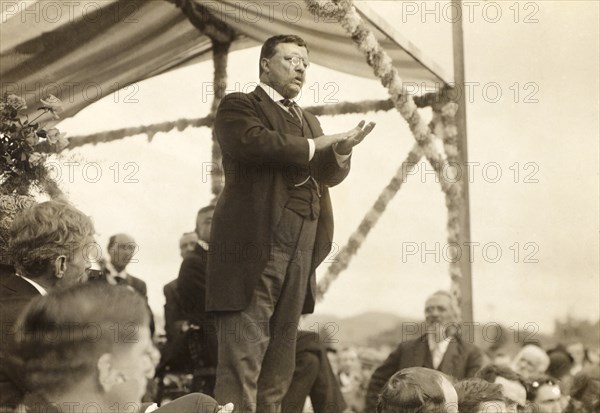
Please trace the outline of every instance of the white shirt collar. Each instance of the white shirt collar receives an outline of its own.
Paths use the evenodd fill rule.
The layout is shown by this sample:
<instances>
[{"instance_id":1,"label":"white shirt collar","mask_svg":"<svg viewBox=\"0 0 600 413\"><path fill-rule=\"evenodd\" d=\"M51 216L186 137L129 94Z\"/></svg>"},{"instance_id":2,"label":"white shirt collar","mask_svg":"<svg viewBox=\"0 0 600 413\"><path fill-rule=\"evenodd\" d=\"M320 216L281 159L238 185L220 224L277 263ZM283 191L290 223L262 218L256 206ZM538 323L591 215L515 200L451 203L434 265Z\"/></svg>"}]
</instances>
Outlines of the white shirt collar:
<instances>
[{"instance_id":1,"label":"white shirt collar","mask_svg":"<svg viewBox=\"0 0 600 413\"><path fill-rule=\"evenodd\" d=\"M435 338L435 334L428 334L427 338L428 340L428 345L430 352L432 352L437 348L443 355L446 352L450 342L452 341L452 337L446 337L445 339L438 343L436 343Z\"/></svg>"},{"instance_id":2,"label":"white shirt collar","mask_svg":"<svg viewBox=\"0 0 600 413\"><path fill-rule=\"evenodd\" d=\"M209 249L209 244L206 242L202 240L197 240L198 244L206 251L210 250Z\"/></svg>"},{"instance_id":3,"label":"white shirt collar","mask_svg":"<svg viewBox=\"0 0 600 413\"><path fill-rule=\"evenodd\" d=\"M30 284L43 296L47 295L48 294L47 290L38 283L33 280L21 275L17 275L26 281Z\"/></svg>"},{"instance_id":4,"label":"white shirt collar","mask_svg":"<svg viewBox=\"0 0 600 413\"><path fill-rule=\"evenodd\" d=\"M110 284L113 285L117 285L118 283L116 279L117 278L121 278L119 279L125 280L129 277L125 269L119 272L117 271L110 261L106 261L105 264L105 270L106 268L107 272L105 272L106 281Z\"/></svg>"},{"instance_id":5,"label":"white shirt collar","mask_svg":"<svg viewBox=\"0 0 600 413\"><path fill-rule=\"evenodd\" d=\"M272 100L278 103L285 98L274 89L268 85L260 81L259 85L268 95Z\"/></svg>"}]
</instances>

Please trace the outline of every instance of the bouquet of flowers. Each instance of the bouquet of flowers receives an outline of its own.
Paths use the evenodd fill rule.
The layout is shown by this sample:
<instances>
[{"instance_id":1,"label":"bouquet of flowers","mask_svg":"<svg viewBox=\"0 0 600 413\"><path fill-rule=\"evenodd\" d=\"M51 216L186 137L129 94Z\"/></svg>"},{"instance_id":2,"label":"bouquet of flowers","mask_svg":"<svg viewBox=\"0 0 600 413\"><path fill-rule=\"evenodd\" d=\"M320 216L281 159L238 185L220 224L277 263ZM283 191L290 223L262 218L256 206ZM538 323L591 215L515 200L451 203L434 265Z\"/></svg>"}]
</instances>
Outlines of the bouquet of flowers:
<instances>
[{"instance_id":1,"label":"bouquet of flowers","mask_svg":"<svg viewBox=\"0 0 600 413\"><path fill-rule=\"evenodd\" d=\"M59 119L58 114L62 109L60 100L52 95L40 100L41 105L32 119L19 113L27 108L25 99L13 94L5 94L0 101L0 194L11 195L27 195L31 186L35 185L53 197L60 195L61 191L49 175L45 162L49 154L59 152L68 146L69 142L59 130L55 128L44 129L41 124L45 119Z\"/></svg>"}]
</instances>

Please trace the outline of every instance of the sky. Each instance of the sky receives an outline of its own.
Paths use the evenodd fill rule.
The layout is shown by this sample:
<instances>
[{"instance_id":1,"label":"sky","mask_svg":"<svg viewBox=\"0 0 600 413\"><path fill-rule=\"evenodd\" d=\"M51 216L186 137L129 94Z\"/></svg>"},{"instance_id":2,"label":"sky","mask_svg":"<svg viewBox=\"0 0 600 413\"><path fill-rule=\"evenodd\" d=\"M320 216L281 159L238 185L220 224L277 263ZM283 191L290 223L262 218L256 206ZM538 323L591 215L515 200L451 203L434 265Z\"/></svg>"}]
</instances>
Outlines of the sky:
<instances>
[{"instance_id":1,"label":"sky","mask_svg":"<svg viewBox=\"0 0 600 413\"><path fill-rule=\"evenodd\" d=\"M467 95L468 151L473 173L470 185L471 237L473 249L474 320L483 323L495 321L511 326L533 323L541 331L552 332L554 319L570 316L594 320L600 316L599 236L599 3L591 1L472 2L464 23L465 71L471 87ZM210 160L210 131L202 127L156 135L150 143L145 135L97 146L86 146L69 152L60 162L73 161L70 177L63 168L62 185L75 205L94 218L100 245L105 246L110 235L126 231L139 242L139 250L128 270L148 283L150 305L156 313L162 313L162 286L177 276L180 263L178 240L182 233L193 229L196 210L210 201L210 177L205 172ZM316 313L349 316L368 311L384 312L413 317L422 317L424 300L432 291L449 287L444 197L427 164L422 163L400 190L351 263L316 308ZM342 247L405 157L414 140L398 112L321 117L326 134L349 129L362 119L378 122L376 128L354 152L351 173L344 183L331 189L335 220L334 243ZM212 78L212 62L205 62L138 83L133 102L111 95L58 124L70 136L178 119L205 117L212 102L200 85ZM392 1L370 3L404 36L451 73L453 46L444 1L436 8L429 2L412 2L413 9ZM330 83L336 84L334 98L341 102L387 98L387 93L377 80L354 77L311 64L300 106L324 102ZM229 91L257 81L258 48L231 53L229 60ZM318 275L325 272L326 264L320 266Z\"/></svg>"}]
</instances>

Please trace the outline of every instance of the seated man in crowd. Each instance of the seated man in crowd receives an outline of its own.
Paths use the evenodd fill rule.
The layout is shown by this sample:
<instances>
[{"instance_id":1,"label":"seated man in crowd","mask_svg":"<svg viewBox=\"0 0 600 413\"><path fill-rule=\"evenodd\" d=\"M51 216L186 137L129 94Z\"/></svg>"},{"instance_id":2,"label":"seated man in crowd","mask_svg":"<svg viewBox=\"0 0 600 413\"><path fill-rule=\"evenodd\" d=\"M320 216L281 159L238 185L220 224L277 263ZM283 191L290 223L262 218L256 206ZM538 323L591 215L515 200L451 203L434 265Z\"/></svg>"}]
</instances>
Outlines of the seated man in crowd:
<instances>
[{"instance_id":1,"label":"seated man in crowd","mask_svg":"<svg viewBox=\"0 0 600 413\"><path fill-rule=\"evenodd\" d=\"M534 413L562 413L561 392L557 380L545 374L534 374L528 378L527 399L531 405L530 410Z\"/></svg>"},{"instance_id":2,"label":"seated man in crowd","mask_svg":"<svg viewBox=\"0 0 600 413\"><path fill-rule=\"evenodd\" d=\"M545 373L558 380L562 396L562 404L564 410L568 402L568 397L574 376L571 375L571 370L573 366L573 359L564 346L559 345L547 351L550 362L548 367Z\"/></svg>"},{"instance_id":3,"label":"seated man in crowd","mask_svg":"<svg viewBox=\"0 0 600 413\"><path fill-rule=\"evenodd\" d=\"M600 367L597 365L588 365L581 371L574 376L573 382L571 390L569 403L564 413L600 413Z\"/></svg>"},{"instance_id":4,"label":"seated man in crowd","mask_svg":"<svg viewBox=\"0 0 600 413\"><path fill-rule=\"evenodd\" d=\"M438 291L429 297L425 304L425 333L412 340L402 342L375 371L372 376L368 387L366 399L366 412L373 412L376 405L377 395L388 379L398 371L408 367L425 367L438 370L457 379L471 378L483 366L483 353L472 344L462 340L459 336L452 335L452 326L459 322L459 311L450 293L446 291Z\"/></svg>"},{"instance_id":5,"label":"seated man in crowd","mask_svg":"<svg viewBox=\"0 0 600 413\"><path fill-rule=\"evenodd\" d=\"M588 352L584 345L581 341L574 341L567 345L567 350L573 359L573 365L570 372L572 376L574 376L581 371L586 367L592 364L588 357Z\"/></svg>"},{"instance_id":6,"label":"seated man in crowd","mask_svg":"<svg viewBox=\"0 0 600 413\"><path fill-rule=\"evenodd\" d=\"M501 385L503 394L506 400L506 405L508 413L515 413L522 411L526 408L526 384L523 378L517 373L505 366L501 366L493 364L485 365L475 376L488 382Z\"/></svg>"},{"instance_id":7,"label":"seated man in crowd","mask_svg":"<svg viewBox=\"0 0 600 413\"><path fill-rule=\"evenodd\" d=\"M370 376L370 374L363 371L363 368L357 352L354 348L348 347L339 350L337 360L337 377L340 389L349 408L359 412L364 410L366 389Z\"/></svg>"},{"instance_id":8,"label":"seated man in crowd","mask_svg":"<svg viewBox=\"0 0 600 413\"><path fill-rule=\"evenodd\" d=\"M476 378L472 378L457 383L455 387L458 397L458 411L461 413L502 413L508 411L502 391L501 385L488 382L484 380Z\"/></svg>"},{"instance_id":9,"label":"seated man in crowd","mask_svg":"<svg viewBox=\"0 0 600 413\"><path fill-rule=\"evenodd\" d=\"M538 346L534 344L527 344L516 354L510 367L515 371L527 379L532 375L545 373L550 364L550 359L546 352Z\"/></svg>"},{"instance_id":10,"label":"seated man in crowd","mask_svg":"<svg viewBox=\"0 0 600 413\"><path fill-rule=\"evenodd\" d=\"M89 217L69 204L57 201L48 201L33 206L20 212L11 224L9 245L17 273L0 279L0 322L2 335L0 339L0 407L15 406L23 395L23 381L18 368L13 367L13 361L8 354L8 349L15 337L15 327L17 319L32 299L45 295L50 291L63 288L87 280L87 271L91 266L91 262L86 255L94 241L94 227Z\"/></svg>"},{"instance_id":11,"label":"seated man in crowd","mask_svg":"<svg viewBox=\"0 0 600 413\"><path fill-rule=\"evenodd\" d=\"M387 381L377 399L376 410L366 412L389 413L457 413L458 400L456 391L447 377L438 371L421 367L405 368L396 373Z\"/></svg>"}]
</instances>

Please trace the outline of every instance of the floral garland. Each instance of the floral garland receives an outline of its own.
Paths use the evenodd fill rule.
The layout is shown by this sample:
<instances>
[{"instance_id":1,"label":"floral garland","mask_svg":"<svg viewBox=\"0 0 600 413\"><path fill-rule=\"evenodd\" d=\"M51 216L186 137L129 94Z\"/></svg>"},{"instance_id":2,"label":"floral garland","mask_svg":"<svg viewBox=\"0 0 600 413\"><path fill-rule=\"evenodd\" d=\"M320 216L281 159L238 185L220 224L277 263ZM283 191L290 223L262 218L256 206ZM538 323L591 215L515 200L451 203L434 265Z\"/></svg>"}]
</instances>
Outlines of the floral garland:
<instances>
[{"instance_id":1,"label":"floral garland","mask_svg":"<svg viewBox=\"0 0 600 413\"><path fill-rule=\"evenodd\" d=\"M182 131L189 127L212 127L214 120L214 113L202 118L183 119L142 126L118 129L80 136L76 136L69 138L69 150L89 144L96 145L101 143L114 141L141 134L147 134L149 141L158 133L167 133L174 130ZM387 111L393 108L393 103L389 100L368 100L360 102L341 102L336 104L322 105L307 107L306 110L317 116L329 116L359 113L364 113L372 111Z\"/></svg>"},{"instance_id":2,"label":"floral garland","mask_svg":"<svg viewBox=\"0 0 600 413\"><path fill-rule=\"evenodd\" d=\"M458 129L455 122L455 115L458 109L458 105L453 102L448 102L439 111L434 108L434 118L439 126L437 127L439 135L437 136L442 136L445 151L449 164L460 167L460 163L458 147ZM445 199L448 212L447 221L447 229L448 233L447 237L448 245L453 245L460 246L460 216L463 209L463 179L456 179L450 187L452 189L445 192ZM462 276L462 272L459 260L452 259L449 266L451 281L451 291L458 302L461 302L461 294L460 283Z\"/></svg>"},{"instance_id":3,"label":"floral garland","mask_svg":"<svg viewBox=\"0 0 600 413\"><path fill-rule=\"evenodd\" d=\"M386 208L408 177L423 155L423 149L420 145L415 144L400 167L397 170L395 174L379 196L369 211L365 216L358 227L350 237L347 243L341 250L333 263L328 267L327 272L319 281L317 288L317 300L321 301L332 282L338 278L339 274L347 268L352 258L357 252L371 230L376 224L384 212Z\"/></svg>"},{"instance_id":4,"label":"floral garland","mask_svg":"<svg viewBox=\"0 0 600 413\"><path fill-rule=\"evenodd\" d=\"M214 79L213 81L215 94L211 108L211 116L215 117L219 104L225 95L227 80L227 70L228 54L230 43L221 43L214 40L212 41L214 72ZM212 161L214 169L211 176L211 188L213 196L211 203L215 204L219 195L222 192L224 184L224 172L222 164L222 152L213 129L212 140Z\"/></svg>"},{"instance_id":5,"label":"floral garland","mask_svg":"<svg viewBox=\"0 0 600 413\"><path fill-rule=\"evenodd\" d=\"M448 242L457 242L460 232L460 214L462 203L462 192L460 184L447 179L443 172L457 157L457 130L454 122L455 104L446 103L439 114L434 109L434 118L431 124L427 125L420 115L417 109L431 103L437 96L429 95L419 101L419 106L412 96L407 94L397 70L392 66L392 60L380 45L374 35L357 12L350 0L325 1L319 0L305 0L310 12L320 17L338 20L342 26L349 34L359 49L365 54L367 62L387 89L395 106L407 123L424 155L435 171L445 196L448 209ZM361 244L355 245L357 241L362 242L372 227L362 224L352 236L344 250L343 263L339 265L332 264L319 289L321 297L327 289L332 279L336 278L340 271L347 267L352 251L356 251ZM456 299L460 302L459 280L462 276L459 263L450 263L451 289ZM435 146L434 141L439 140L439 136L443 137L446 155Z\"/></svg>"},{"instance_id":6,"label":"floral garland","mask_svg":"<svg viewBox=\"0 0 600 413\"><path fill-rule=\"evenodd\" d=\"M314 0L305 0L309 11L320 18L331 19L336 19L349 34L357 46L365 55L368 63L373 69L375 75L380 79L383 86L387 88L392 101L396 108L407 122L414 137L424 150L424 154L439 177L443 169L444 157L433 143L433 134L429 126L420 115L417 107L412 96L407 93L397 70L392 64L392 60L380 45L372 32L365 23L349 0L330 1ZM448 183L440 179L443 191L447 190Z\"/></svg>"},{"instance_id":7,"label":"floral garland","mask_svg":"<svg viewBox=\"0 0 600 413\"><path fill-rule=\"evenodd\" d=\"M167 133L173 130L183 131L189 127L211 127L214 121L214 116L210 115L203 118L187 119L179 119L175 121L171 121L154 124L135 127L131 127L100 132L92 134L72 137L69 140L70 144L68 149L71 149L89 144L94 145L102 143L114 141L141 134L146 134L150 142L157 133Z\"/></svg>"},{"instance_id":8,"label":"floral garland","mask_svg":"<svg viewBox=\"0 0 600 413\"><path fill-rule=\"evenodd\" d=\"M29 120L29 116L21 116L20 113L27 108L25 100L19 96L5 94L0 101L0 170L2 174L0 180L0 194L9 195L27 195L32 185L37 187L46 192L52 197L56 197L62 194L56 183L52 180L44 163L50 153L58 153L67 147L69 142L57 128L42 129L41 123L50 119L59 119L57 113L62 110L62 104L59 99L51 95L42 100L35 117Z\"/></svg>"}]
</instances>

